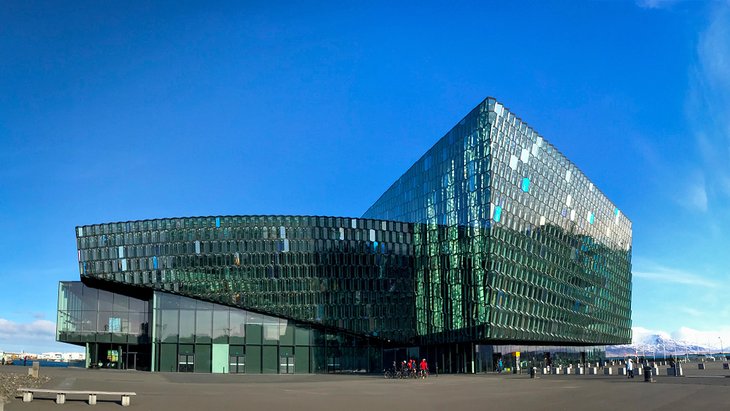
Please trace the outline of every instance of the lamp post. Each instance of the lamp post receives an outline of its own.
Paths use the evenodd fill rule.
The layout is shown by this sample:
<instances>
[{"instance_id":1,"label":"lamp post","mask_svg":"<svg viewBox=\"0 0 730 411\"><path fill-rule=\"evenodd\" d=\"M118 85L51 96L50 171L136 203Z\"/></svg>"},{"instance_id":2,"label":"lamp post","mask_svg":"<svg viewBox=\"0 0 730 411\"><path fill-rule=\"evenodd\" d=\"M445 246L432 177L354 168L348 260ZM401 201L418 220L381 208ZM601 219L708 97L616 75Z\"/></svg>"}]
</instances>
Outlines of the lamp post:
<instances>
[{"instance_id":1,"label":"lamp post","mask_svg":"<svg viewBox=\"0 0 730 411\"><path fill-rule=\"evenodd\" d=\"M725 354L723 354L722 341L722 337L717 337L718 340L720 340L720 359L721 357L724 362L725 360Z\"/></svg>"}]
</instances>

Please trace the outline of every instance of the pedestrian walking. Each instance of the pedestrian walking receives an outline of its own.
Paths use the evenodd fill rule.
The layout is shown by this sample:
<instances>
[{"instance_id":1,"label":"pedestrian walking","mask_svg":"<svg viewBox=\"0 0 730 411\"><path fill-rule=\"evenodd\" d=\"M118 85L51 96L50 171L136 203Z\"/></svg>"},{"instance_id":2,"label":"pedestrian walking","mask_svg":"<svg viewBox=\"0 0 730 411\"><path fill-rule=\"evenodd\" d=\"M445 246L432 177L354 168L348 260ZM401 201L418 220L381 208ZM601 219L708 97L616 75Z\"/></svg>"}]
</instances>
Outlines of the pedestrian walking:
<instances>
[{"instance_id":1,"label":"pedestrian walking","mask_svg":"<svg viewBox=\"0 0 730 411\"><path fill-rule=\"evenodd\" d=\"M426 378L428 371L428 364L425 358L423 358L420 364L421 379L422 378Z\"/></svg>"},{"instance_id":2,"label":"pedestrian walking","mask_svg":"<svg viewBox=\"0 0 730 411\"><path fill-rule=\"evenodd\" d=\"M626 364L628 378L634 378L634 366L633 362L631 358L629 358Z\"/></svg>"}]
</instances>

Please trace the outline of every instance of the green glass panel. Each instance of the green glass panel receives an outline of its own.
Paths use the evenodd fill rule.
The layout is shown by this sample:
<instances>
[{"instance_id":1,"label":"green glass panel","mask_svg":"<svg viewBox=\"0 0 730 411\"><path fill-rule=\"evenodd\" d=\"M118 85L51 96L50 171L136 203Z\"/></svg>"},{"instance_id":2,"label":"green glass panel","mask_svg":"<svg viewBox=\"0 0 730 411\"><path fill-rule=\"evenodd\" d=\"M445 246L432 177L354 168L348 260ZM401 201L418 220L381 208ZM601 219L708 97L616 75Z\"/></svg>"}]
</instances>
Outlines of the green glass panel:
<instances>
[{"instance_id":1,"label":"green glass panel","mask_svg":"<svg viewBox=\"0 0 730 411\"><path fill-rule=\"evenodd\" d=\"M196 321L195 328L195 339L196 343L210 343L212 340L213 310L201 310L197 309L195 317Z\"/></svg>"},{"instance_id":2,"label":"green glass panel","mask_svg":"<svg viewBox=\"0 0 730 411\"><path fill-rule=\"evenodd\" d=\"M311 330L308 328L297 326L295 329L295 339L296 345L301 346L307 346L311 345Z\"/></svg>"},{"instance_id":3,"label":"green glass panel","mask_svg":"<svg viewBox=\"0 0 730 411\"><path fill-rule=\"evenodd\" d=\"M246 332L246 344L251 345L262 344L263 326L259 324L248 324L245 326Z\"/></svg>"},{"instance_id":4,"label":"green glass panel","mask_svg":"<svg viewBox=\"0 0 730 411\"><path fill-rule=\"evenodd\" d=\"M178 342L179 332L179 311L174 310L162 309L159 316L161 327L160 333L158 333L159 337L162 342L166 342L174 343Z\"/></svg>"},{"instance_id":5,"label":"green glass panel","mask_svg":"<svg viewBox=\"0 0 730 411\"><path fill-rule=\"evenodd\" d=\"M228 331L230 334L230 344L245 344L246 327L245 329L246 317L246 312L242 310L234 309L230 309L230 327Z\"/></svg>"},{"instance_id":6,"label":"green glass panel","mask_svg":"<svg viewBox=\"0 0 730 411\"><path fill-rule=\"evenodd\" d=\"M194 355L195 353L195 349L194 345L190 344L180 344L178 347L178 354L181 355Z\"/></svg>"},{"instance_id":7,"label":"green glass panel","mask_svg":"<svg viewBox=\"0 0 730 411\"><path fill-rule=\"evenodd\" d=\"M193 343L195 334L195 310L187 310L180 310L179 313L180 322L179 325L179 339L180 343Z\"/></svg>"},{"instance_id":8,"label":"green glass panel","mask_svg":"<svg viewBox=\"0 0 730 411\"><path fill-rule=\"evenodd\" d=\"M232 335L232 328L229 319L229 308L217 305L213 313L213 342L219 344L227 344L230 335Z\"/></svg>"},{"instance_id":9,"label":"green glass panel","mask_svg":"<svg viewBox=\"0 0 730 411\"><path fill-rule=\"evenodd\" d=\"M262 373L262 361L261 357L262 353L262 346L258 345L248 345L245 347L246 355L246 373Z\"/></svg>"},{"instance_id":10,"label":"green glass panel","mask_svg":"<svg viewBox=\"0 0 730 411\"><path fill-rule=\"evenodd\" d=\"M156 344L159 348L159 371L166 372L172 372L177 371L177 344L161 343L163 344Z\"/></svg>"},{"instance_id":11,"label":"green glass panel","mask_svg":"<svg viewBox=\"0 0 730 411\"><path fill-rule=\"evenodd\" d=\"M296 327L292 324L283 325L285 323L283 323L282 328L284 328L284 333L280 338L280 344L283 345L293 345L294 343L295 329Z\"/></svg>"},{"instance_id":12,"label":"green glass panel","mask_svg":"<svg viewBox=\"0 0 730 411\"><path fill-rule=\"evenodd\" d=\"M246 353L245 347L241 345L230 345L229 348L229 355L232 356L244 356Z\"/></svg>"},{"instance_id":13,"label":"green glass panel","mask_svg":"<svg viewBox=\"0 0 730 411\"><path fill-rule=\"evenodd\" d=\"M195 363L194 368L195 372L204 373L210 373L212 364L211 361L212 354L211 345L207 344L195 344Z\"/></svg>"},{"instance_id":14,"label":"green glass panel","mask_svg":"<svg viewBox=\"0 0 730 411\"><path fill-rule=\"evenodd\" d=\"M262 346L262 373L267 374L271 374L278 373L279 366L279 362L278 347L274 346Z\"/></svg>"},{"instance_id":15,"label":"green glass panel","mask_svg":"<svg viewBox=\"0 0 730 411\"><path fill-rule=\"evenodd\" d=\"M309 347L303 346L297 346L296 349L296 355L295 372L298 374L310 373L310 351Z\"/></svg>"}]
</instances>

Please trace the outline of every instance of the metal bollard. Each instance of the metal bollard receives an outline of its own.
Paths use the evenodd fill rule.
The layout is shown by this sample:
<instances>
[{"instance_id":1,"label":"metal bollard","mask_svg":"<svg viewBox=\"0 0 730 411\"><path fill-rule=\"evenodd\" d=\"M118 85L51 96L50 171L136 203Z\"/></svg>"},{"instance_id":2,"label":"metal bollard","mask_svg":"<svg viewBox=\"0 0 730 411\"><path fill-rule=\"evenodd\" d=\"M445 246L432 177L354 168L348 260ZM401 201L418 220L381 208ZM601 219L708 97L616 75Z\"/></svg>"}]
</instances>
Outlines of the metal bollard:
<instances>
[{"instance_id":1,"label":"metal bollard","mask_svg":"<svg viewBox=\"0 0 730 411\"><path fill-rule=\"evenodd\" d=\"M648 366L644 366L643 368L644 374L644 382L653 382L652 375L652 367Z\"/></svg>"}]
</instances>

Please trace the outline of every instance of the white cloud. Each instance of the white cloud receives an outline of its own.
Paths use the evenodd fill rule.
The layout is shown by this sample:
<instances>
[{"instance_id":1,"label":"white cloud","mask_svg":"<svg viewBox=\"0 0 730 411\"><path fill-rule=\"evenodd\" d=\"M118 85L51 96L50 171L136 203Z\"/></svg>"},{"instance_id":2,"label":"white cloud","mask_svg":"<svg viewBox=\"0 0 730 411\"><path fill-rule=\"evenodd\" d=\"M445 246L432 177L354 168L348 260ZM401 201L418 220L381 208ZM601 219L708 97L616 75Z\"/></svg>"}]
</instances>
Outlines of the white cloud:
<instances>
[{"instance_id":1,"label":"white cloud","mask_svg":"<svg viewBox=\"0 0 730 411\"><path fill-rule=\"evenodd\" d=\"M714 88L719 87L726 91L730 88L730 49L730 27L727 22L730 22L730 2L718 2L717 10L713 10L712 19L706 31L702 33L698 47L699 63L703 78L707 81L709 86Z\"/></svg>"},{"instance_id":2,"label":"white cloud","mask_svg":"<svg viewBox=\"0 0 730 411\"><path fill-rule=\"evenodd\" d=\"M656 264L649 264L641 269L637 269L632 272L634 277L657 282L670 283L713 288L719 286L719 283L710 279L705 276L692 273L682 270L671 268Z\"/></svg>"},{"instance_id":3,"label":"white cloud","mask_svg":"<svg viewBox=\"0 0 730 411\"><path fill-rule=\"evenodd\" d=\"M30 323L24 324L0 318L0 341L13 343L15 345L19 345L26 341L29 343L36 343L40 340L47 340L51 343L56 337L56 323L46 320L36 320Z\"/></svg>"},{"instance_id":4,"label":"white cloud","mask_svg":"<svg viewBox=\"0 0 730 411\"><path fill-rule=\"evenodd\" d=\"M730 1L714 2L709 8L709 17L707 27L699 35L696 51L697 59L690 71L690 85L686 106L688 119L692 126L695 140L701 156L705 179L702 183L702 190L696 187L692 189L690 198L698 204L712 205L714 199L730 200L730 123L730 44Z\"/></svg>"},{"instance_id":5,"label":"white cloud","mask_svg":"<svg viewBox=\"0 0 730 411\"><path fill-rule=\"evenodd\" d=\"M684 306L686 307L679 307L678 310L687 314L694 317L701 317L706 314L697 309Z\"/></svg>"},{"instance_id":6,"label":"white cloud","mask_svg":"<svg viewBox=\"0 0 730 411\"><path fill-rule=\"evenodd\" d=\"M679 199L681 204L688 206L690 209L705 212L708 210L708 199L704 175L700 173L695 175L691 182L688 184L685 203L684 199Z\"/></svg>"},{"instance_id":7,"label":"white cloud","mask_svg":"<svg viewBox=\"0 0 730 411\"><path fill-rule=\"evenodd\" d=\"M720 348L720 339L722 339L723 349L728 348L726 344L730 344L730 328L725 327L716 331L702 331L683 326L671 333L672 339L679 341L685 341L689 343L712 348Z\"/></svg>"},{"instance_id":8,"label":"white cloud","mask_svg":"<svg viewBox=\"0 0 730 411\"><path fill-rule=\"evenodd\" d=\"M637 0L636 3L640 8L651 9L660 9L669 8L678 2L680 0Z\"/></svg>"},{"instance_id":9,"label":"white cloud","mask_svg":"<svg viewBox=\"0 0 730 411\"><path fill-rule=\"evenodd\" d=\"M55 340L56 334L56 324L52 321L41 319L36 319L28 323L18 322L2 318L0 318L0 351L13 352L20 352L22 351L31 353L54 352L83 352L84 348L71 344L58 342ZM40 315L34 315L35 318Z\"/></svg>"}]
</instances>

